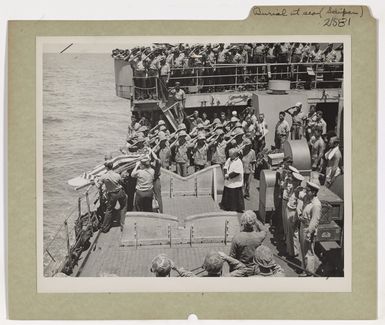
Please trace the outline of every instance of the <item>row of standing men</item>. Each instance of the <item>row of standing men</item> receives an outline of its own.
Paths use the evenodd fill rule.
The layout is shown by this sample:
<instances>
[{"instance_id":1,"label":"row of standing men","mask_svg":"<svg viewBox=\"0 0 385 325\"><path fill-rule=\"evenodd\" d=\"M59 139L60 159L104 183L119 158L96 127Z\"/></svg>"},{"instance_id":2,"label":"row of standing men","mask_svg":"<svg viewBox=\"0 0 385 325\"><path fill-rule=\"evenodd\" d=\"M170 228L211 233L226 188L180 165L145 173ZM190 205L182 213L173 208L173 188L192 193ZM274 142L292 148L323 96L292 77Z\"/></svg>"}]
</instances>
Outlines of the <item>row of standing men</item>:
<instances>
[{"instance_id":1,"label":"row of standing men","mask_svg":"<svg viewBox=\"0 0 385 325\"><path fill-rule=\"evenodd\" d=\"M174 85L171 80L180 82L183 87L200 85L203 92L220 91L244 84L248 88L252 85L258 86L258 82L265 81L269 79L285 79L298 73L300 79L308 79L307 68L314 69L314 64L339 62L343 62L343 50L341 45L334 48L334 44L329 44L322 50L319 43L274 43L236 44L226 45L222 43L215 46L210 44L189 46L187 44L171 47L146 47L123 50L115 49L112 56L129 62L133 70L134 76L136 98L140 100L151 98L161 98L166 99L169 87ZM332 79L336 67L329 64L324 67L325 78ZM265 66L245 66L252 63L261 64L268 64ZM307 66L298 64L300 63L314 63ZM293 67L289 67L290 63L299 63ZM341 70L343 66L338 66L336 70ZM158 88L159 94L154 90ZM235 66L230 68L229 64Z\"/></svg>"}]
</instances>

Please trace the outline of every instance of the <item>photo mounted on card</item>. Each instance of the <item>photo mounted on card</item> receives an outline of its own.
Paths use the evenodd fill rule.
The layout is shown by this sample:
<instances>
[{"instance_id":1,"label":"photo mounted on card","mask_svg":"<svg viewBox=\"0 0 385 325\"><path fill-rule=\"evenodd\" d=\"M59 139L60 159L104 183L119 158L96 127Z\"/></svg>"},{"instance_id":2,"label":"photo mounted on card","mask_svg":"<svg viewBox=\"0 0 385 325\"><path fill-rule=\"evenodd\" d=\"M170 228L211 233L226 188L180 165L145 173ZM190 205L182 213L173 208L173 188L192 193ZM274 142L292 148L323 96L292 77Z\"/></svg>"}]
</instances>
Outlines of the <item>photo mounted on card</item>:
<instances>
[{"instance_id":1,"label":"photo mounted on card","mask_svg":"<svg viewBox=\"0 0 385 325\"><path fill-rule=\"evenodd\" d=\"M85 22L69 21L9 22L8 105L8 277L10 318L25 319L168 319L185 318L192 312L202 319L334 319L374 318L376 314L376 160L376 22L366 7L253 7L247 19L240 21L103 21ZM303 308L311 301L313 308Z\"/></svg>"},{"instance_id":2,"label":"photo mounted on card","mask_svg":"<svg viewBox=\"0 0 385 325\"><path fill-rule=\"evenodd\" d=\"M350 291L351 287L351 103L351 56L349 36L290 36L99 37L37 37L37 93L38 125L39 191L43 197L39 206L39 287L43 292L132 291L283 291L326 291Z\"/></svg>"}]
</instances>

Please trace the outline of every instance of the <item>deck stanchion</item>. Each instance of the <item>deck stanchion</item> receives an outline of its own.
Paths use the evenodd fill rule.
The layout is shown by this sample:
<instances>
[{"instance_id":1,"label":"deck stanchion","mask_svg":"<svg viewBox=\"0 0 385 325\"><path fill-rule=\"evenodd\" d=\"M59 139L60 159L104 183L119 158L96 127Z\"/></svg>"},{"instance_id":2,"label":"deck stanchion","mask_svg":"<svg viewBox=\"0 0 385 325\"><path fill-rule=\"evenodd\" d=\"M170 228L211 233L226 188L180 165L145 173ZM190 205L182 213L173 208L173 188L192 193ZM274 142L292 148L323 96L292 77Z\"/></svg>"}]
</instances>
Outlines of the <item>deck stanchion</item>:
<instances>
[{"instance_id":1,"label":"deck stanchion","mask_svg":"<svg viewBox=\"0 0 385 325\"><path fill-rule=\"evenodd\" d=\"M237 89L238 74L238 70L237 72L238 69L236 65L235 70L235 89Z\"/></svg>"},{"instance_id":2,"label":"deck stanchion","mask_svg":"<svg viewBox=\"0 0 385 325\"><path fill-rule=\"evenodd\" d=\"M85 195L86 196L87 210L90 215L91 212L89 198L89 194L87 191Z\"/></svg>"},{"instance_id":3,"label":"deck stanchion","mask_svg":"<svg viewBox=\"0 0 385 325\"><path fill-rule=\"evenodd\" d=\"M171 226L172 225L168 224L168 231L169 243L170 249L172 245L172 237L171 230Z\"/></svg>"},{"instance_id":4,"label":"deck stanchion","mask_svg":"<svg viewBox=\"0 0 385 325\"><path fill-rule=\"evenodd\" d=\"M137 228L137 224L135 221L134 226L134 233L135 243L135 247L137 250L138 242L138 237Z\"/></svg>"},{"instance_id":5,"label":"deck stanchion","mask_svg":"<svg viewBox=\"0 0 385 325\"><path fill-rule=\"evenodd\" d=\"M217 176L216 169L213 169L212 172L212 197L215 202L217 202L218 199L217 194L218 196L217 189Z\"/></svg>"},{"instance_id":6,"label":"deck stanchion","mask_svg":"<svg viewBox=\"0 0 385 325\"><path fill-rule=\"evenodd\" d=\"M173 179L174 178L170 177L170 198L173 198Z\"/></svg>"},{"instance_id":7,"label":"deck stanchion","mask_svg":"<svg viewBox=\"0 0 385 325\"><path fill-rule=\"evenodd\" d=\"M257 66L256 69L256 90L259 90L259 66Z\"/></svg>"},{"instance_id":8,"label":"deck stanchion","mask_svg":"<svg viewBox=\"0 0 385 325\"><path fill-rule=\"evenodd\" d=\"M194 234L194 229L193 225L191 225L190 230L190 247L192 247L192 243Z\"/></svg>"},{"instance_id":9,"label":"deck stanchion","mask_svg":"<svg viewBox=\"0 0 385 325\"><path fill-rule=\"evenodd\" d=\"M159 99L159 92L158 87L159 81L159 77L155 77L154 80L155 78L155 88L156 98Z\"/></svg>"},{"instance_id":10,"label":"deck stanchion","mask_svg":"<svg viewBox=\"0 0 385 325\"><path fill-rule=\"evenodd\" d=\"M80 219L81 216L81 197L79 197L78 200L78 215Z\"/></svg>"},{"instance_id":11,"label":"deck stanchion","mask_svg":"<svg viewBox=\"0 0 385 325\"><path fill-rule=\"evenodd\" d=\"M88 216L88 223L92 230L91 214L91 210L90 206L89 195L88 190L85 195L86 197L87 208Z\"/></svg>"},{"instance_id":12,"label":"deck stanchion","mask_svg":"<svg viewBox=\"0 0 385 325\"><path fill-rule=\"evenodd\" d=\"M225 235L224 242L226 246L227 244L227 243L229 232L229 222L227 219L225 222Z\"/></svg>"},{"instance_id":13,"label":"deck stanchion","mask_svg":"<svg viewBox=\"0 0 385 325\"><path fill-rule=\"evenodd\" d=\"M195 196L198 197L198 181L196 176L194 179L194 184Z\"/></svg>"},{"instance_id":14,"label":"deck stanchion","mask_svg":"<svg viewBox=\"0 0 385 325\"><path fill-rule=\"evenodd\" d=\"M66 235L66 240L67 252L69 258L70 255L70 246L69 233L67 220L65 220L64 223Z\"/></svg>"}]
</instances>

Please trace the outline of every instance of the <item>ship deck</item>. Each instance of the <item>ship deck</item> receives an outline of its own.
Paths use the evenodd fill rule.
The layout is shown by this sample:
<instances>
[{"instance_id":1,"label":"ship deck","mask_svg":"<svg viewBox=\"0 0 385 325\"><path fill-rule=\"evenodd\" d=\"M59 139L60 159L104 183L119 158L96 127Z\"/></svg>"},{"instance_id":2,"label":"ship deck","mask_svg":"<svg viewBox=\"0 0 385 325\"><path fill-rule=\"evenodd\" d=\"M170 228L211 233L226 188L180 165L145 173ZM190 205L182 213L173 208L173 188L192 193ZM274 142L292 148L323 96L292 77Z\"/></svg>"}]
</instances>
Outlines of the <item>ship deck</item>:
<instances>
[{"instance_id":1,"label":"ship deck","mask_svg":"<svg viewBox=\"0 0 385 325\"><path fill-rule=\"evenodd\" d=\"M150 271L151 260L157 255L162 253L166 254L175 262L177 266L183 267L188 270L192 270L197 268L201 265L206 254L212 250L222 251L229 254L230 243L205 243L203 244L195 243L190 246L189 244L181 244L170 247L169 245L127 246L122 246L122 238L124 235L118 226L114 226L108 233L99 233L99 236L91 248L86 261L77 272L77 276L84 277L99 277L103 276L118 277L150 277L155 276ZM181 197L167 198L163 199L164 205L164 213L176 216L182 220L193 211L195 214L214 211L220 211L218 204L210 197ZM245 201L246 208L254 211L258 210L259 198L258 181L252 178L250 189L250 199ZM281 255L279 249L276 245L273 234L269 233L263 244L270 247L275 254ZM276 261L285 271L286 277L296 277L295 267L291 267L277 258ZM176 272L172 272L171 276L177 276ZM219 195L218 201L219 203L221 198Z\"/></svg>"},{"instance_id":2,"label":"ship deck","mask_svg":"<svg viewBox=\"0 0 385 325\"><path fill-rule=\"evenodd\" d=\"M191 211L194 211L194 214L199 214L204 213L210 211L210 212L221 211L218 205L211 197L207 196L208 197L189 197L167 198L162 197L164 208L164 212L171 215L176 216L179 218L183 219L189 215L191 215Z\"/></svg>"}]
</instances>

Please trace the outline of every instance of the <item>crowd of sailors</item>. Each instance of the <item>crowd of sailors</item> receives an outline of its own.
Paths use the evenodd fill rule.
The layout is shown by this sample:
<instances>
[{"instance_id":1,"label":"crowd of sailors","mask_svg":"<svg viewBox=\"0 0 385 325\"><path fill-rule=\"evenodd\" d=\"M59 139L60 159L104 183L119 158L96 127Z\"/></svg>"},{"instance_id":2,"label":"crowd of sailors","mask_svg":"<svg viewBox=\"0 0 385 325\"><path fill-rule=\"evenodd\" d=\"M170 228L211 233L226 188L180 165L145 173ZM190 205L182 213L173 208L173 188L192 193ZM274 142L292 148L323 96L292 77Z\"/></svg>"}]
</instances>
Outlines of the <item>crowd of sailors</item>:
<instances>
[{"instance_id":1,"label":"crowd of sailors","mask_svg":"<svg viewBox=\"0 0 385 325\"><path fill-rule=\"evenodd\" d=\"M266 156L267 152L279 152L287 139L301 139L306 136L311 153L312 169L324 175L324 184L329 187L342 171L342 156L339 146L339 139L334 132L326 132L327 126L322 117L322 111L318 111L312 106L308 114L302 113L302 102L280 112L277 123L273 129L275 133L275 145L270 149L266 148L265 137L269 130L262 113L256 116L252 107L248 106L239 115L237 111L223 112L209 120L207 114L196 111L185 119L185 123L180 123L175 133L169 130L165 121L160 119L154 126L146 117L139 118L133 114L128 129L126 146L120 149L125 153L140 154L142 158L136 164L133 170L128 170L119 174L113 171L112 162L106 161L105 166L109 171L97 180L98 186L105 185L106 201L106 211L101 230L106 233L110 230L113 211L118 201L123 218L127 210L132 211L163 212L160 178L161 167L175 171L182 176L188 176L188 170L199 171L210 165L221 165L224 177L224 186L222 200L220 206L223 210L245 212L245 200L250 198L250 177L259 178L260 171L269 167ZM287 256L295 258L301 248L304 268L309 271L305 275L315 273L314 252L315 234L317 229L321 211L321 204L317 197L319 187L318 183L308 182L306 187L302 187L304 178L294 166L291 157L285 157L278 173L279 194L276 198L276 211L272 221L272 229L286 247ZM251 260L255 261L255 257L247 256L249 262L239 261L248 267ZM230 259L221 255L221 261L232 263ZM246 234L244 240L248 244L250 234ZM246 249L240 243L241 248L237 252ZM254 227L257 221L250 221ZM237 254L229 256L237 259ZM245 273L238 270L235 274Z\"/></svg>"},{"instance_id":2,"label":"crowd of sailors","mask_svg":"<svg viewBox=\"0 0 385 325\"><path fill-rule=\"evenodd\" d=\"M135 98L139 100L144 99L167 99L167 88L174 86L176 82L180 82L181 86L185 91L189 91L189 86L198 86L197 92L212 92L233 89L255 90L261 88L269 79L276 79L301 80L305 82L304 88L310 88L319 65L322 69L323 79L331 81L342 77L342 66L335 64L343 62L343 44L296 43L242 43L194 44L182 43L176 44L160 43L128 49L114 49L111 57L129 62L133 70L135 87Z\"/></svg>"}]
</instances>

